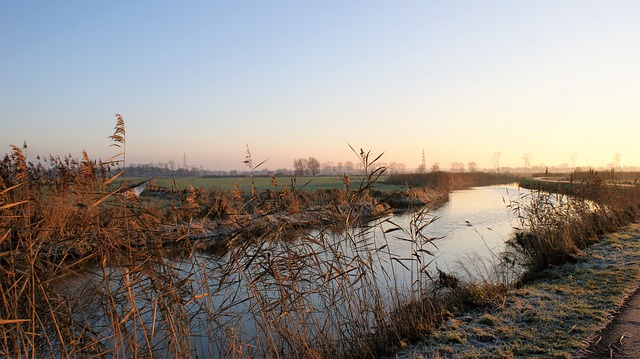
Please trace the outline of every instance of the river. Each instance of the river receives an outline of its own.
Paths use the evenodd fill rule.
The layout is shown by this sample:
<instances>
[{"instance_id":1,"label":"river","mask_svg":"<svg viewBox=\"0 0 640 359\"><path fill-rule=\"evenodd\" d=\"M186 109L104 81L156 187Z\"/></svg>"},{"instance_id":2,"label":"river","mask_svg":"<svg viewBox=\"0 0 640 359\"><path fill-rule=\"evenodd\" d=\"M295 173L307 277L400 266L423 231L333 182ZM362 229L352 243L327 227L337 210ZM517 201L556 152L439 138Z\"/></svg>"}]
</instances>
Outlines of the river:
<instances>
[{"instance_id":1,"label":"river","mask_svg":"<svg viewBox=\"0 0 640 359\"><path fill-rule=\"evenodd\" d=\"M478 187L450 192L447 202L428 212L428 216L437 218L426 227L426 232L430 237L437 238L433 241L435 257L431 266L449 272L453 272L468 271L475 265L483 265L479 261L490 262L504 250L505 242L512 234L515 225L513 215L506 205L516 200L524 193L528 193L528 190L518 188L516 184ZM393 221L407 229L412 219L412 213L394 216ZM406 251L406 247L403 241L396 240L391 242L392 250L398 252Z\"/></svg>"}]
</instances>

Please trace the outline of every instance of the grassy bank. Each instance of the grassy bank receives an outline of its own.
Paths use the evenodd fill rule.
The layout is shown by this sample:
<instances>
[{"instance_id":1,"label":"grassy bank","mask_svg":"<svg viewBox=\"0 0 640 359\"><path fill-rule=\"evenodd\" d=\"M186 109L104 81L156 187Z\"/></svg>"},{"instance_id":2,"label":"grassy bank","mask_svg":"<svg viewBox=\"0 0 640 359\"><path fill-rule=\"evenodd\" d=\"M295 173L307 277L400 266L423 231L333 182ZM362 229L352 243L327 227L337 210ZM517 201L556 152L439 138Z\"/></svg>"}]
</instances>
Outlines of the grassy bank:
<instances>
[{"instance_id":1,"label":"grassy bank","mask_svg":"<svg viewBox=\"0 0 640 359\"><path fill-rule=\"evenodd\" d=\"M503 282L507 288L493 304L477 306L477 301L454 308L437 329L426 333L419 343L394 356L402 358L502 358L507 357L570 358L580 356L600 329L604 327L630 294L636 290L640 274L640 226L634 223L637 219L640 189L634 186L615 186L597 178L580 183L524 182L520 183L536 190L509 205L520 220L514 237L508 241L507 249L493 269L497 273L508 273L511 269L522 268L522 274L517 281ZM462 284L463 288L472 287L482 279ZM491 286L501 282L492 280Z\"/></svg>"},{"instance_id":2,"label":"grassy bank","mask_svg":"<svg viewBox=\"0 0 640 359\"><path fill-rule=\"evenodd\" d=\"M584 250L580 262L558 265L538 273L537 277L520 287L509 290L497 305L486 308L468 308L452 315L435 330L422 338L420 342L405 351L396 353L395 358L578 358L595 338L596 333L603 328L621 307L626 297L635 291L640 280L640 226L633 224L603 237L595 244Z\"/></svg>"}]
</instances>

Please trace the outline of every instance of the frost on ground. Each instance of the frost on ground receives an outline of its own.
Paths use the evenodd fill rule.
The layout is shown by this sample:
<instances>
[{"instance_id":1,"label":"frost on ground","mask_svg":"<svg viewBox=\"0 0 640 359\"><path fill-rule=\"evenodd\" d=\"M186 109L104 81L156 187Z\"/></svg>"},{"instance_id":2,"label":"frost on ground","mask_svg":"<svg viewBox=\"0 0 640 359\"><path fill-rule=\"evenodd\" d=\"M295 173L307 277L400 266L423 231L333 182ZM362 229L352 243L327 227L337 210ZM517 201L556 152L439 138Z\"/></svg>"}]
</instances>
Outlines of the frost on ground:
<instances>
[{"instance_id":1,"label":"frost on ground","mask_svg":"<svg viewBox=\"0 0 640 359\"><path fill-rule=\"evenodd\" d=\"M510 291L501 305L488 311L484 310L473 311L454 316L447 320L436 330L414 345L392 356L398 358L508 358L512 357L543 358L572 358L581 355L599 331L610 322L614 314L620 309L626 298L635 291L640 280L640 224L634 224L604 238L586 250L584 259L578 263L559 266L542 272L535 280L526 284L522 288Z\"/></svg>"}]
</instances>

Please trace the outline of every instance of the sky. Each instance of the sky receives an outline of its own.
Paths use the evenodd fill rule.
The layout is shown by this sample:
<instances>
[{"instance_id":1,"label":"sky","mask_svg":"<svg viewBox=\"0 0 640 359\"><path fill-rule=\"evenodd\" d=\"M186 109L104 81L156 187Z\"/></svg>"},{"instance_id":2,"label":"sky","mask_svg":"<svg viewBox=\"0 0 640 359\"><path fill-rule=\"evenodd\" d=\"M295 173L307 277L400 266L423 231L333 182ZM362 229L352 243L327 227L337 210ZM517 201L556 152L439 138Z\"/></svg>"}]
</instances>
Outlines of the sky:
<instances>
[{"instance_id":1,"label":"sky","mask_svg":"<svg viewBox=\"0 0 640 359\"><path fill-rule=\"evenodd\" d=\"M126 150L128 163L181 162L210 169L243 169L247 145L256 163L265 160L264 168L292 168L294 158L316 157L320 162L358 161L350 146L383 155L381 161L404 163L409 169L421 165L423 150L427 168L437 162L445 170L454 162L476 162L480 168L494 168L494 153L500 152L500 167L522 167L524 154L530 154L531 165L571 163L580 166L608 166L619 153L621 166L640 166L640 1L229 1L6 1L0 1L0 145L6 154L12 145L28 144L28 155L80 155L83 149L93 158L107 158L117 152L109 143L118 112L126 120Z\"/></svg>"}]
</instances>

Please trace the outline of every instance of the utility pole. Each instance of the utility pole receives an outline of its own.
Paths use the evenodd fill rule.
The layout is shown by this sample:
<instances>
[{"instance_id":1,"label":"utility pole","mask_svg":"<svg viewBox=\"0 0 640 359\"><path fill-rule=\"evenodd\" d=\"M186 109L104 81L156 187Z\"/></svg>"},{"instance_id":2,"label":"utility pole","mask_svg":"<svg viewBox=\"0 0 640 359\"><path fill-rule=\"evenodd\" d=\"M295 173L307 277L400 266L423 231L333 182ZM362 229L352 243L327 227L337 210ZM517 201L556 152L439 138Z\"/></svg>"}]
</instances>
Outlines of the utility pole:
<instances>
[{"instance_id":1,"label":"utility pole","mask_svg":"<svg viewBox=\"0 0 640 359\"><path fill-rule=\"evenodd\" d=\"M423 148L422 153L422 159L421 164L419 168L419 173L426 173L426 163L425 152Z\"/></svg>"}]
</instances>

